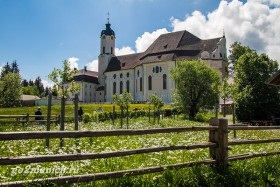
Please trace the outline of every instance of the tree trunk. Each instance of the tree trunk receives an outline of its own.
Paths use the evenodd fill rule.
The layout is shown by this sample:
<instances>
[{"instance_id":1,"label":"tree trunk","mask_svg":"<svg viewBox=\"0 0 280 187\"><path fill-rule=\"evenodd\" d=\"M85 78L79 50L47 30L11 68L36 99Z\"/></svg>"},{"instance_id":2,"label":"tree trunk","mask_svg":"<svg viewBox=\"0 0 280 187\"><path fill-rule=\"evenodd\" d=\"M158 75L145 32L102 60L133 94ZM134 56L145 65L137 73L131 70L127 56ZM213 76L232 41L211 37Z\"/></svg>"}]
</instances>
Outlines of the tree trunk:
<instances>
[{"instance_id":1,"label":"tree trunk","mask_svg":"<svg viewBox=\"0 0 280 187\"><path fill-rule=\"evenodd\" d=\"M190 120L194 120L196 115L198 111L197 109L197 105L196 104L192 104L194 105L191 105L189 113L189 118Z\"/></svg>"},{"instance_id":2,"label":"tree trunk","mask_svg":"<svg viewBox=\"0 0 280 187\"><path fill-rule=\"evenodd\" d=\"M223 107L223 117L226 117L226 108L225 101L227 100L223 99L224 100Z\"/></svg>"}]
</instances>

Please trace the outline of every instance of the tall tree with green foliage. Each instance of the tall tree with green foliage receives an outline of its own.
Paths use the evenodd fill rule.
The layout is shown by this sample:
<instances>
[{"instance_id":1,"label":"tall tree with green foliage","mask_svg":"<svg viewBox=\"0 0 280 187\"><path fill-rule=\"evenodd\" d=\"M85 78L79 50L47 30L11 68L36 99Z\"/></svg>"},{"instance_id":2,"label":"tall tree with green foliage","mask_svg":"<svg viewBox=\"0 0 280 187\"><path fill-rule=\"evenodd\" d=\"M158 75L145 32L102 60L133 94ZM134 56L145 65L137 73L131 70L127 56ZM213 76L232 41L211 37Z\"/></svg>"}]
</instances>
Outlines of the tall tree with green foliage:
<instances>
[{"instance_id":1,"label":"tall tree with green foliage","mask_svg":"<svg viewBox=\"0 0 280 187\"><path fill-rule=\"evenodd\" d=\"M164 103L162 99L162 98L159 97L155 94L151 94L148 99L149 102L153 105L154 111L154 121L155 123L155 119L156 113L158 118L158 122L159 124L160 113L159 115L160 110L164 105Z\"/></svg>"},{"instance_id":2,"label":"tall tree with green foliage","mask_svg":"<svg viewBox=\"0 0 280 187\"><path fill-rule=\"evenodd\" d=\"M1 75L0 77L2 78L9 73L19 73L19 70L18 65L16 61L15 62L14 60L10 66L9 62L5 63L7 64L2 67Z\"/></svg>"},{"instance_id":3,"label":"tall tree with green foliage","mask_svg":"<svg viewBox=\"0 0 280 187\"><path fill-rule=\"evenodd\" d=\"M20 103L21 89L21 78L19 74L20 73L13 73L9 72L2 77L0 81L0 106L3 107L15 107L20 106L21 102Z\"/></svg>"},{"instance_id":4,"label":"tall tree with green foliage","mask_svg":"<svg viewBox=\"0 0 280 187\"><path fill-rule=\"evenodd\" d=\"M235 43L234 41L234 43L230 45L230 51L229 49L230 54L228 60L229 58L229 71L232 75L234 72L234 70L239 58L240 57L244 54L248 52L252 52L253 51L250 47L242 45L241 43L236 41Z\"/></svg>"},{"instance_id":5,"label":"tall tree with green foliage","mask_svg":"<svg viewBox=\"0 0 280 187\"><path fill-rule=\"evenodd\" d=\"M124 112L123 110L128 108L131 103L133 100L131 93L130 93L126 91L122 92L124 93L117 95L119 94L114 94L113 97L114 104L115 103L120 107L121 113L121 118L120 116L121 123L120 121L121 125L121 129L123 125L123 116Z\"/></svg>"},{"instance_id":6,"label":"tall tree with green foliage","mask_svg":"<svg viewBox=\"0 0 280 187\"><path fill-rule=\"evenodd\" d=\"M80 89L80 85L76 83L75 82L73 79L74 75L77 74L78 70L72 69L70 68L70 64L68 60L64 60L62 69L58 69L54 68L54 70L48 76L51 81L59 88L58 93L58 94L61 98L61 118L60 122L61 122L60 126L60 130L64 131L65 111L65 104L66 100L69 96L70 93L74 93L79 91ZM62 139L60 146L62 147L63 145L63 141ZM68 85L70 86L66 86L66 84Z\"/></svg>"},{"instance_id":7,"label":"tall tree with green foliage","mask_svg":"<svg viewBox=\"0 0 280 187\"><path fill-rule=\"evenodd\" d=\"M45 94L45 89L42 82L41 78L39 76L36 78L34 83L38 91L38 95L39 97L43 97Z\"/></svg>"},{"instance_id":8,"label":"tall tree with green foliage","mask_svg":"<svg viewBox=\"0 0 280 187\"><path fill-rule=\"evenodd\" d=\"M280 101L279 88L277 87L266 84L266 82L273 74L277 72L278 68L278 63L272 60L265 54L258 54L252 50L240 56L236 65L235 72L234 83L235 81L235 93L234 97L236 109L236 114L237 120L244 122L254 120L265 120L270 119L272 115L276 115L279 114L279 107Z\"/></svg>"},{"instance_id":9,"label":"tall tree with green foliage","mask_svg":"<svg viewBox=\"0 0 280 187\"><path fill-rule=\"evenodd\" d=\"M200 109L211 109L217 104L218 100L218 86L220 81L219 74L217 71L204 64L204 62L199 60L194 60L192 61L177 61L175 66L171 71L172 77L176 84L176 87L174 91L174 98L173 96L174 104L184 113L188 116L190 120L194 120L196 115Z\"/></svg>"},{"instance_id":10,"label":"tall tree with green foliage","mask_svg":"<svg viewBox=\"0 0 280 187\"><path fill-rule=\"evenodd\" d=\"M218 87L219 91L219 95L222 100L223 98L223 108L224 106L223 113L223 117L226 117L226 113L225 106L226 100L230 98L232 95L233 89L233 85L229 84L228 81L228 77L224 77L221 83Z\"/></svg>"}]
</instances>

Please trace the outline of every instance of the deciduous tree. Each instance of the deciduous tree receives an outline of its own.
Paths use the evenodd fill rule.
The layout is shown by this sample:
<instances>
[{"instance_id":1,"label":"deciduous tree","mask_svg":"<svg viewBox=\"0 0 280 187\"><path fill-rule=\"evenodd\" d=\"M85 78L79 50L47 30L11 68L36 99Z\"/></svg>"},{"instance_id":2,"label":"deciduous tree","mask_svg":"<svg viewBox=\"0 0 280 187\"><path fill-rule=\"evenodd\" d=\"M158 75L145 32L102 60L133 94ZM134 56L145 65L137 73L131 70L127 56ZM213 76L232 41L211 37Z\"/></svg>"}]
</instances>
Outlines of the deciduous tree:
<instances>
[{"instance_id":1,"label":"deciduous tree","mask_svg":"<svg viewBox=\"0 0 280 187\"><path fill-rule=\"evenodd\" d=\"M0 106L3 107L13 107L20 106L21 87L21 79L19 73L12 73L10 72L5 75L4 75L0 81Z\"/></svg>"},{"instance_id":2,"label":"deciduous tree","mask_svg":"<svg viewBox=\"0 0 280 187\"><path fill-rule=\"evenodd\" d=\"M68 98L70 93L74 93L79 91L80 89L80 85L76 83L75 82L73 79L74 75L78 72L78 70L70 68L70 64L68 60L64 60L62 69L53 68L55 69L53 70L48 76L51 81L59 88L58 93L58 94L61 98L61 119L60 130L64 130L65 110L65 104L66 98ZM63 146L63 142L62 140L60 145L61 147ZM68 85L70 86L66 86L66 84Z\"/></svg>"},{"instance_id":3,"label":"deciduous tree","mask_svg":"<svg viewBox=\"0 0 280 187\"><path fill-rule=\"evenodd\" d=\"M176 85L174 92L174 103L178 108L182 110L182 112L188 115L189 119L194 120L196 115L200 109L205 108L213 108L218 101L218 85L220 81L219 74L217 71L205 65L203 61L196 60L192 61L177 61L175 66L171 71L172 77L175 81Z\"/></svg>"},{"instance_id":4,"label":"deciduous tree","mask_svg":"<svg viewBox=\"0 0 280 187\"><path fill-rule=\"evenodd\" d=\"M234 97L236 109L236 116L239 121L264 120L270 119L272 115L279 113L279 105L280 101L279 88L277 87L266 84L266 82L273 74L277 72L278 68L278 63L272 60L265 54L258 55L255 51L251 50L240 56L236 65L235 72L234 80L235 88L235 93Z\"/></svg>"}]
</instances>

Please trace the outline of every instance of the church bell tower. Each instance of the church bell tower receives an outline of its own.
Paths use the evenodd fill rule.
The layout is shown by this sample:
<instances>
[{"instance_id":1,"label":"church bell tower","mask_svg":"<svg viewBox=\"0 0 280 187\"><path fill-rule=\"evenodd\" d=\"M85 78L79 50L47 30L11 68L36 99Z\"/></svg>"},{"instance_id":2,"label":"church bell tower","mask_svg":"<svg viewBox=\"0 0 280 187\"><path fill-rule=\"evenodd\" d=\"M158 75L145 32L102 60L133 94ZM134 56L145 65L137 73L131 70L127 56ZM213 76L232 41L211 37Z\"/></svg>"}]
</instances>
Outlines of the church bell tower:
<instances>
[{"instance_id":1,"label":"church bell tower","mask_svg":"<svg viewBox=\"0 0 280 187\"><path fill-rule=\"evenodd\" d=\"M109 17L108 17L105 29L101 31L100 40L100 54L98 58L98 80L100 84L100 86L105 86L105 80L104 73L107 68L108 64L111 59L115 54L115 34L113 30L111 29L111 25L109 21Z\"/></svg>"}]
</instances>

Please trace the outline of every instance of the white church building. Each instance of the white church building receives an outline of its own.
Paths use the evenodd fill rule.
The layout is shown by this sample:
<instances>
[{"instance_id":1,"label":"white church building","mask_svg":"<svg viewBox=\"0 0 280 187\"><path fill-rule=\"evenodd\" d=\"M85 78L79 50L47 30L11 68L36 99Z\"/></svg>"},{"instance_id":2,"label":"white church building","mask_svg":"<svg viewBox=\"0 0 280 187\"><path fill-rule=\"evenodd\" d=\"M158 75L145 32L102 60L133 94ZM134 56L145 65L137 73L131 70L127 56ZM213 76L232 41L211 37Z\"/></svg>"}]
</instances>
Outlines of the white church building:
<instances>
[{"instance_id":1,"label":"white church building","mask_svg":"<svg viewBox=\"0 0 280 187\"><path fill-rule=\"evenodd\" d=\"M118 56L115 55L115 33L112 29L109 20L104 30L102 30L100 37L100 54L98 57L98 72L90 71L86 69L80 70L74 79L83 86L79 94L79 100L84 103L97 102L113 102L113 94L122 94L125 90L131 93L135 102L146 102L150 94L155 94L162 98L165 103L172 103L172 91L176 86L175 82L171 79L170 69L176 66L176 61L181 60L196 60L201 59L209 66L219 71L222 75L226 74L227 65L226 42L225 36L218 38L203 40L185 30L160 35L144 52Z\"/></svg>"}]
</instances>

